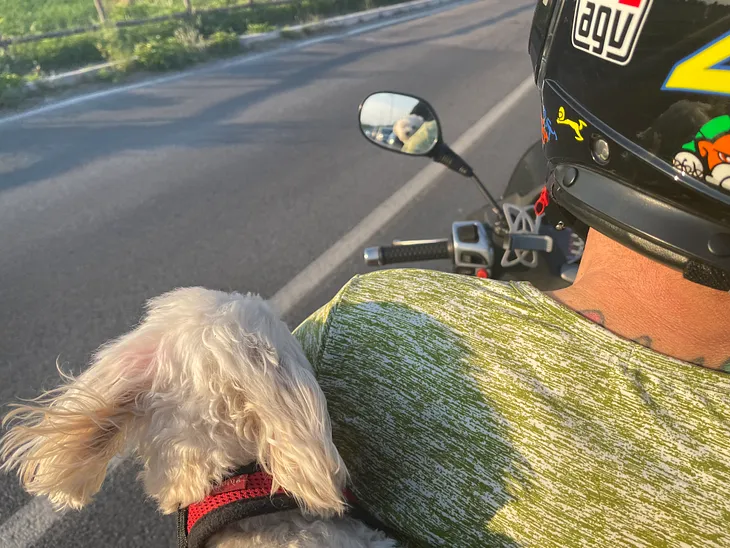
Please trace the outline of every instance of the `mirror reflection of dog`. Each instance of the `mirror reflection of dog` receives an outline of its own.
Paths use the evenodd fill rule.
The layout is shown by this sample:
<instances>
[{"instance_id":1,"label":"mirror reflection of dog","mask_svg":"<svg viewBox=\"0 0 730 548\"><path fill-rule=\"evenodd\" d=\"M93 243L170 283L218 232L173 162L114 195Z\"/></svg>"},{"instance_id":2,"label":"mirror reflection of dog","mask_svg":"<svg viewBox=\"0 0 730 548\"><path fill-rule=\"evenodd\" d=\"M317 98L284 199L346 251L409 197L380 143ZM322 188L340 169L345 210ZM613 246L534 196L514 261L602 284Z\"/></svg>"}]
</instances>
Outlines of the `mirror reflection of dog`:
<instances>
[{"instance_id":1,"label":"mirror reflection of dog","mask_svg":"<svg viewBox=\"0 0 730 548\"><path fill-rule=\"evenodd\" d=\"M0 444L1 469L17 471L28 493L47 496L57 509L81 509L101 488L111 458L130 448L145 466L140 475L147 494L156 501L164 515L222 496L233 497L236 486L259 494L258 503L272 502L279 511L236 519L219 530L207 530L208 537L197 545L228 548L273 547L391 548L396 544L385 535L346 515L345 484L348 472L333 442L325 397L298 342L262 299L253 295L229 294L196 287L175 290L149 301L145 317L136 329L105 345L97 352L90 367L77 378L62 374L65 383L30 403L16 405L3 422L13 424ZM233 470L249 464L258 464L256 473L227 480Z\"/></svg>"},{"instance_id":2,"label":"mirror reflection of dog","mask_svg":"<svg viewBox=\"0 0 730 548\"><path fill-rule=\"evenodd\" d=\"M410 114L400 119L393 125L393 131L402 143L406 143L421 126L423 125L424 121L423 117L416 115Z\"/></svg>"}]
</instances>

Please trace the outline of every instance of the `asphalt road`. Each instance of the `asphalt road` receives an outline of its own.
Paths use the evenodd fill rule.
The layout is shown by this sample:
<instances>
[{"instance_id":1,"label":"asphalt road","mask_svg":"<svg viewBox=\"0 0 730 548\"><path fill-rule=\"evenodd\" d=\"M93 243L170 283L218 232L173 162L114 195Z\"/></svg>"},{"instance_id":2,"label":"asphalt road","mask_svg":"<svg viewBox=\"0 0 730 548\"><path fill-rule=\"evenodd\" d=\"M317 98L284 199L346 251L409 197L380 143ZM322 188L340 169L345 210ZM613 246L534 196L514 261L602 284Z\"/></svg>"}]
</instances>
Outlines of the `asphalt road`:
<instances>
[{"instance_id":1,"label":"asphalt road","mask_svg":"<svg viewBox=\"0 0 730 548\"><path fill-rule=\"evenodd\" d=\"M446 139L453 142L530 75L526 45L533 4L482 0L454 6L420 18L350 35L342 34L278 52L191 72L182 77L81 102L0 125L0 405L56 384L55 358L67 369L81 371L95 347L129 329L139 318L144 300L176 287L193 285L273 295L427 165L427 160L391 154L365 143L356 126L357 106L367 94L380 88L422 95L437 108ZM175 517L161 517L135 481L137 467L128 460L110 474L101 493L90 507L50 522L44 506L27 506L30 500L13 476L0 475L0 547L11 541L1 536L22 523L27 541L16 546L174 546ZM452 221L479 207L483 200L469 182L446 172L434 187L420 196L374 236L371 245L397 239L446 237ZM521 153L540 136L537 94L531 91L467 152L466 158L494 191L500 193ZM365 272L359 247L333 274L286 313L285 319L293 327L328 299L354 274Z\"/></svg>"}]
</instances>

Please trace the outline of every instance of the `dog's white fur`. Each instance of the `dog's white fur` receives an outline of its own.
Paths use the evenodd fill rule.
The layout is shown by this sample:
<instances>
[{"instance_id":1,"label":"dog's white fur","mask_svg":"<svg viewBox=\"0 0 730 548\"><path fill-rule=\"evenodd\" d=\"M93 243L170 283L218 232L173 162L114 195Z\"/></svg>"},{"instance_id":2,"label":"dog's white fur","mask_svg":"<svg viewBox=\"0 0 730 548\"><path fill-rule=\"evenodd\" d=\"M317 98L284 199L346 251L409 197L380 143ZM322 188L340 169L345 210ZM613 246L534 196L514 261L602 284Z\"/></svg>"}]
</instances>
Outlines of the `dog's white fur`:
<instances>
[{"instance_id":1,"label":"dog's white fur","mask_svg":"<svg viewBox=\"0 0 730 548\"><path fill-rule=\"evenodd\" d=\"M299 344L263 300L256 296L185 287L148 301L146 316L136 329L99 349L90 367L77 378L62 374L66 383L29 404L17 405L3 420L14 424L1 441L2 470L16 469L26 489L34 495L47 495L57 509L84 507L100 489L111 458L127 449L134 450L145 467L140 475L147 492L166 515L201 499L234 468L256 461L274 478L272 492L281 486L295 497L304 509L243 520L215 536L208 545L224 548L264 547L305 547L388 548L396 545L382 535L343 515L345 504L342 492L348 474L333 442L325 398Z\"/></svg>"},{"instance_id":2,"label":"dog's white fur","mask_svg":"<svg viewBox=\"0 0 730 548\"><path fill-rule=\"evenodd\" d=\"M411 137L421 126L424 122L424 120L421 116L415 115L409 115L398 120L393 127L393 131L401 142L406 143Z\"/></svg>"}]
</instances>

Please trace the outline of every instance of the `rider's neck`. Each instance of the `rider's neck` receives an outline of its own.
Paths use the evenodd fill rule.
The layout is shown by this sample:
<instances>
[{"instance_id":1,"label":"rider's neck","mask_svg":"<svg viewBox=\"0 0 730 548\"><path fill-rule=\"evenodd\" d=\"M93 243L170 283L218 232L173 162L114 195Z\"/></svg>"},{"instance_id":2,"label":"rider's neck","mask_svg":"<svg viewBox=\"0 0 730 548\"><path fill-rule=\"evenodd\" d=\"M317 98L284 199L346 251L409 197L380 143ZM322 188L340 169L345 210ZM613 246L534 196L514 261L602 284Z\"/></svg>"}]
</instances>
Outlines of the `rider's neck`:
<instances>
[{"instance_id":1,"label":"rider's neck","mask_svg":"<svg viewBox=\"0 0 730 548\"><path fill-rule=\"evenodd\" d=\"M730 370L730 293L711 289L683 279L682 273L651 260L591 229L575 282L572 286L547 294L565 305L622 337L634 340L663 354L711 368Z\"/></svg>"}]
</instances>

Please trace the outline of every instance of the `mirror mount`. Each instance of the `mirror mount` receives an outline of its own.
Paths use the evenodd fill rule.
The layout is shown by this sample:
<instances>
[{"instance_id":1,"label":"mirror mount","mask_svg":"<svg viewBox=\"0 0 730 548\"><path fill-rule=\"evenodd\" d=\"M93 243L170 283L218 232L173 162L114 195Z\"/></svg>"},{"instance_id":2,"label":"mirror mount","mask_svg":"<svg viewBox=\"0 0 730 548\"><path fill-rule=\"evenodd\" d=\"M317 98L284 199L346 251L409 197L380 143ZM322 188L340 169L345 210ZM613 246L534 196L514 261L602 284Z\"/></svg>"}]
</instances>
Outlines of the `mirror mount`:
<instances>
[{"instance_id":1,"label":"mirror mount","mask_svg":"<svg viewBox=\"0 0 730 548\"><path fill-rule=\"evenodd\" d=\"M433 160L441 164L465 177L472 179L481 193L492 206L492 221L493 227L498 234L504 233L508 230L506 220L502 211L497 202L469 165L443 141L439 141L432 151L428 154Z\"/></svg>"},{"instance_id":2,"label":"mirror mount","mask_svg":"<svg viewBox=\"0 0 730 548\"><path fill-rule=\"evenodd\" d=\"M474 171L470 166L443 141L439 141L431 152L427 155L435 161L442 164L461 175L469 178L474 177Z\"/></svg>"}]
</instances>

